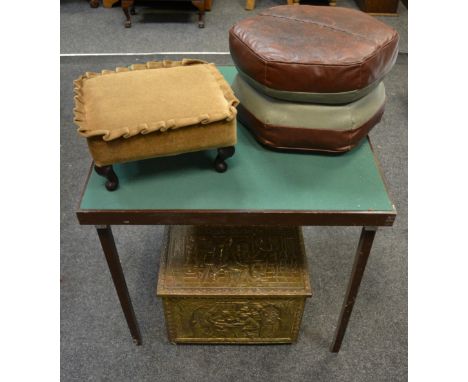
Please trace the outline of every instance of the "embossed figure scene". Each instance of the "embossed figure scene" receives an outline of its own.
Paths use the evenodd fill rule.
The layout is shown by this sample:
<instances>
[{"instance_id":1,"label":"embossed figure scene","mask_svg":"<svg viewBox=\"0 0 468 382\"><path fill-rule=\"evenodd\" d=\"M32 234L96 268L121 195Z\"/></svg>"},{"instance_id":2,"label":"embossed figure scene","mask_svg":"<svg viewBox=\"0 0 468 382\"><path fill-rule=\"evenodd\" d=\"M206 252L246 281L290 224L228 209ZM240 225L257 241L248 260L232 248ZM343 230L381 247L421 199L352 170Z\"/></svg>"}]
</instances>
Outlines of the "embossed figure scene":
<instances>
[{"instance_id":1,"label":"embossed figure scene","mask_svg":"<svg viewBox=\"0 0 468 382\"><path fill-rule=\"evenodd\" d=\"M295 328L291 324L291 318L300 319L302 311L302 304L296 299L264 299L256 301L243 299L239 300L219 300L215 302L211 299L189 299L176 302L173 306L173 313L179 335L177 339L187 338L194 340L199 339L203 341L216 340L223 342L230 339L234 341L242 340L251 341L266 339L274 339L278 341L290 342L294 337Z\"/></svg>"},{"instance_id":2,"label":"embossed figure scene","mask_svg":"<svg viewBox=\"0 0 468 382\"><path fill-rule=\"evenodd\" d=\"M195 310L192 315L192 319L191 323L194 337L200 337L204 336L213 337L255 338L262 337L271 337L278 332L280 325L280 310L272 305L268 304L246 302L245 304L239 303L228 302L226 303L219 303L207 309L203 306Z\"/></svg>"}]
</instances>

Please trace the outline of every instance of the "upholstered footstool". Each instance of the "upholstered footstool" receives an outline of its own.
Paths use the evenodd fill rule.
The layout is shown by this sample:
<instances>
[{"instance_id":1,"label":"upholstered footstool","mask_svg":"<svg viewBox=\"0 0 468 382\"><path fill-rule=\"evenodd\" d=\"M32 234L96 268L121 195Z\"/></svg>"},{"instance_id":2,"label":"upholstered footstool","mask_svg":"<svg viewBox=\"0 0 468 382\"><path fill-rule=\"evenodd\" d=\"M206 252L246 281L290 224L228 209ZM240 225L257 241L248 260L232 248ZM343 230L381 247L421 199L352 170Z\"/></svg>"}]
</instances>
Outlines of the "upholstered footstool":
<instances>
[{"instance_id":1,"label":"upholstered footstool","mask_svg":"<svg viewBox=\"0 0 468 382\"><path fill-rule=\"evenodd\" d=\"M237 137L236 130L236 108L238 101L228 84L214 65L198 60L174 61L151 62L118 68L114 71L105 70L100 73L86 73L74 82L75 99L74 120L78 127L79 134L87 139L88 146L95 163L95 171L107 179L105 186L110 192L118 187L118 178L112 167L113 164L216 148L219 151L214 163L215 171L224 172L228 168L225 160L234 154Z\"/></svg>"},{"instance_id":2,"label":"upholstered footstool","mask_svg":"<svg viewBox=\"0 0 468 382\"><path fill-rule=\"evenodd\" d=\"M295 6L277 6L261 12L257 15L240 21L231 28L229 35L230 51L240 77L236 81L235 91L240 100L239 118L264 145L277 148L317 151L341 152L349 150L357 144L381 118L385 99L385 93L382 81L394 64L398 53L398 35L395 30L365 13L347 8L299 5Z\"/></svg>"}]
</instances>

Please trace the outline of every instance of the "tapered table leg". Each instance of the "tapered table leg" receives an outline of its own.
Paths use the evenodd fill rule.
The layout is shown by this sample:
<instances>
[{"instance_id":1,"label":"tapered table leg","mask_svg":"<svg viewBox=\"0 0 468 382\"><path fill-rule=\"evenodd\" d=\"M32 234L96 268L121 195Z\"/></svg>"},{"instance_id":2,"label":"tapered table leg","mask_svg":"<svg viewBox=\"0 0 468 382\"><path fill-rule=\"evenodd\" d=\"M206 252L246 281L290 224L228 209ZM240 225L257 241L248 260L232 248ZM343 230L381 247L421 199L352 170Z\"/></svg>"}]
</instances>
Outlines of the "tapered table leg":
<instances>
[{"instance_id":1,"label":"tapered table leg","mask_svg":"<svg viewBox=\"0 0 468 382\"><path fill-rule=\"evenodd\" d=\"M137 346L142 344L140 331L133 308L121 265L110 226L105 225L96 227L103 251L105 255L117 294L131 334L134 342Z\"/></svg>"},{"instance_id":2,"label":"tapered table leg","mask_svg":"<svg viewBox=\"0 0 468 382\"><path fill-rule=\"evenodd\" d=\"M371 249L377 228L375 227L363 227L360 238L351 274L342 308L337 326L333 343L331 347L331 352L339 352L353 308L364 272Z\"/></svg>"}]
</instances>

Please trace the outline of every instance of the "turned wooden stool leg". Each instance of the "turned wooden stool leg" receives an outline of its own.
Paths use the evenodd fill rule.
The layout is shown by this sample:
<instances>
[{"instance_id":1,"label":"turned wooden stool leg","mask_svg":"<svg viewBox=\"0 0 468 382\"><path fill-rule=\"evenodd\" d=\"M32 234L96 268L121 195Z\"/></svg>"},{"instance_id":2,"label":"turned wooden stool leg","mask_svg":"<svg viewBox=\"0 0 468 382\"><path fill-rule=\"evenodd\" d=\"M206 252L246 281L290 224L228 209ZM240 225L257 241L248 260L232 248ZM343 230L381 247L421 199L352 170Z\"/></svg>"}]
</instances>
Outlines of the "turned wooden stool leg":
<instances>
[{"instance_id":1,"label":"turned wooden stool leg","mask_svg":"<svg viewBox=\"0 0 468 382\"><path fill-rule=\"evenodd\" d=\"M205 26L205 10L203 9L204 10L199 10L198 19L198 27L200 28L204 28Z\"/></svg>"},{"instance_id":2,"label":"turned wooden stool leg","mask_svg":"<svg viewBox=\"0 0 468 382\"><path fill-rule=\"evenodd\" d=\"M216 171L222 173L226 171L228 167L227 163L224 163L226 159L233 156L235 152L235 148L234 146L230 146L228 147L218 148L218 154L216 158L215 157L214 166Z\"/></svg>"},{"instance_id":3,"label":"turned wooden stool leg","mask_svg":"<svg viewBox=\"0 0 468 382\"><path fill-rule=\"evenodd\" d=\"M124 24L126 28L130 28L131 26L131 19L129 9L130 8L134 9L134 0L121 0L121 6L126 18L125 24Z\"/></svg>"},{"instance_id":4,"label":"turned wooden stool leg","mask_svg":"<svg viewBox=\"0 0 468 382\"><path fill-rule=\"evenodd\" d=\"M101 167L96 165L95 164L94 169L98 175L105 177L107 180L105 184L106 189L109 191L113 191L117 189L119 184L119 180L112 167L112 165L103 166Z\"/></svg>"},{"instance_id":5,"label":"turned wooden stool leg","mask_svg":"<svg viewBox=\"0 0 468 382\"><path fill-rule=\"evenodd\" d=\"M198 24L199 28L204 28L205 26L205 10L206 4L204 0L192 0L192 4L197 8L199 12L198 15Z\"/></svg>"}]
</instances>

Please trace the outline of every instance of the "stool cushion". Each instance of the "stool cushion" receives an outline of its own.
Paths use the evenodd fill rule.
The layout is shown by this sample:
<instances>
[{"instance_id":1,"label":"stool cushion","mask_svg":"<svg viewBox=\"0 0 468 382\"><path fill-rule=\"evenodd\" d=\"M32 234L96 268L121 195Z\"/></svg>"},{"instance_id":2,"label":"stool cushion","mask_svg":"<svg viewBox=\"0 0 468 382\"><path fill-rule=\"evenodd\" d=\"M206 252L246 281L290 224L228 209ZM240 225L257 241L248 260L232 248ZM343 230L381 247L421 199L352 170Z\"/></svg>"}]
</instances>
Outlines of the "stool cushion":
<instances>
[{"instance_id":1,"label":"stool cushion","mask_svg":"<svg viewBox=\"0 0 468 382\"><path fill-rule=\"evenodd\" d=\"M86 138L99 136L106 141L159 131L162 132L194 125L202 125L220 121L229 121L235 119L237 101L229 86L214 65L196 60L185 60L178 62L166 61L132 65L128 68L118 68L114 71L105 70L100 73L88 73L75 80L75 117L74 121L79 127L78 132Z\"/></svg>"},{"instance_id":2,"label":"stool cushion","mask_svg":"<svg viewBox=\"0 0 468 382\"><path fill-rule=\"evenodd\" d=\"M369 93L389 71L395 62L398 51L398 34L393 28L362 12L347 8L299 5L295 6L279 6L268 9L255 16L240 21L230 29L229 40L231 55L241 74L250 78L250 83L271 96L287 100L320 103L342 103L351 102Z\"/></svg>"},{"instance_id":3,"label":"stool cushion","mask_svg":"<svg viewBox=\"0 0 468 382\"><path fill-rule=\"evenodd\" d=\"M150 62L143 64L136 64L126 68L118 68L114 71L105 70L100 73L87 73L75 81L75 122L78 126L78 133L86 138L89 148L96 165L101 166L161 156L168 156L189 152L231 146L235 145L237 140L236 127L236 108L238 101L228 84L214 65L198 60Z\"/></svg>"},{"instance_id":4,"label":"stool cushion","mask_svg":"<svg viewBox=\"0 0 468 382\"><path fill-rule=\"evenodd\" d=\"M383 82L379 83L368 95L354 102L344 105L327 105L287 102L266 96L249 85L239 74L235 79L232 87L240 102L238 109L238 120L249 129L261 143L272 148L292 150L335 152L345 152L357 145L380 120L383 114L386 96Z\"/></svg>"}]
</instances>

